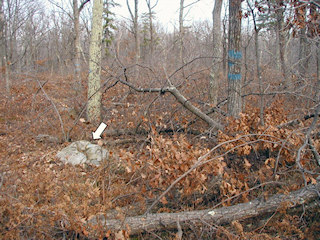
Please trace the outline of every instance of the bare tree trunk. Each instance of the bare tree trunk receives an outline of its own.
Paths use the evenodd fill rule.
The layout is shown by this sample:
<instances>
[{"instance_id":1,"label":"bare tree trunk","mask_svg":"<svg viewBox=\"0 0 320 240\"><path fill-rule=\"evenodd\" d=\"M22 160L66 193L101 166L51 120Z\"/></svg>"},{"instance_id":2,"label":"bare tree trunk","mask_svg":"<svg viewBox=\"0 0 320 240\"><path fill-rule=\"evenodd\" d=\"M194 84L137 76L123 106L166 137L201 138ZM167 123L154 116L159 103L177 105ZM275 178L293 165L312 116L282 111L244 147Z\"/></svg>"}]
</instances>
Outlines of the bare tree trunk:
<instances>
[{"instance_id":1,"label":"bare tree trunk","mask_svg":"<svg viewBox=\"0 0 320 240\"><path fill-rule=\"evenodd\" d=\"M257 75L259 83L260 102L260 123L263 127L264 123L264 100L263 89L263 85L261 73L260 65L260 61L259 42L259 31L255 26L255 36L254 34L255 40L255 47L256 63L256 67Z\"/></svg>"},{"instance_id":2,"label":"bare tree trunk","mask_svg":"<svg viewBox=\"0 0 320 240\"><path fill-rule=\"evenodd\" d=\"M221 25L221 18L222 0L216 0L215 3L212 15L213 19L213 43L212 41L213 47L213 58L211 71L209 85L209 95L210 103L216 106L218 100L219 84L219 80L221 77L222 48Z\"/></svg>"},{"instance_id":3,"label":"bare tree trunk","mask_svg":"<svg viewBox=\"0 0 320 240\"><path fill-rule=\"evenodd\" d=\"M223 48L222 59L223 76L226 77L227 73L227 43L226 25L226 19L224 19L223 22L223 39L222 44Z\"/></svg>"},{"instance_id":4,"label":"bare tree trunk","mask_svg":"<svg viewBox=\"0 0 320 240\"><path fill-rule=\"evenodd\" d=\"M81 57L80 52L80 26L79 19L80 13L78 5L78 0L73 0L73 12L74 32L74 68L75 86L75 90L76 96L80 97L82 90L81 77L80 73L81 73L80 61Z\"/></svg>"},{"instance_id":5,"label":"bare tree trunk","mask_svg":"<svg viewBox=\"0 0 320 240\"><path fill-rule=\"evenodd\" d=\"M4 0L0 0L0 59L1 67L5 68L4 67L5 63L4 64L5 50L5 18L3 8L3 4Z\"/></svg>"},{"instance_id":6,"label":"bare tree trunk","mask_svg":"<svg viewBox=\"0 0 320 240\"><path fill-rule=\"evenodd\" d=\"M1 66L4 70L5 75L6 89L7 94L10 95L11 89L11 84L9 76L9 66L7 60L7 56L6 39L7 35L5 19L4 12L3 8L4 0L1 0L0 3L0 58Z\"/></svg>"},{"instance_id":7,"label":"bare tree trunk","mask_svg":"<svg viewBox=\"0 0 320 240\"><path fill-rule=\"evenodd\" d=\"M183 16L184 12L184 0L180 0L179 18L179 55L180 63L183 64L184 64L183 54L184 36Z\"/></svg>"},{"instance_id":8,"label":"bare tree trunk","mask_svg":"<svg viewBox=\"0 0 320 240\"><path fill-rule=\"evenodd\" d=\"M299 45L299 73L302 78L305 77L307 71L308 65L308 57L307 50L308 52L306 30L307 29L303 28L301 30L300 28Z\"/></svg>"},{"instance_id":9,"label":"bare tree trunk","mask_svg":"<svg viewBox=\"0 0 320 240\"><path fill-rule=\"evenodd\" d=\"M149 21L149 25L150 43L150 56L151 62L152 64L154 53L155 41L154 39L155 35L154 37L153 20L153 13L152 11L154 7L158 4L158 0L156 2L154 5L151 5L151 0L146 0L147 5L148 7Z\"/></svg>"},{"instance_id":10,"label":"bare tree trunk","mask_svg":"<svg viewBox=\"0 0 320 240\"><path fill-rule=\"evenodd\" d=\"M320 48L319 39L316 44L316 66L317 70L316 74L317 78L316 87L316 98L318 102L320 99Z\"/></svg>"},{"instance_id":11,"label":"bare tree trunk","mask_svg":"<svg viewBox=\"0 0 320 240\"><path fill-rule=\"evenodd\" d=\"M10 64L7 63L7 59L5 55L4 58L4 63L5 75L6 87L6 91L9 96L11 92L11 84L9 75L10 69Z\"/></svg>"},{"instance_id":12,"label":"bare tree trunk","mask_svg":"<svg viewBox=\"0 0 320 240\"><path fill-rule=\"evenodd\" d=\"M283 77L283 79L282 83L285 88L288 88L290 84L288 82L288 77L286 65L285 60L285 42L283 25L284 21L284 15L283 17L284 11L284 10L282 6L282 0L277 3L275 12L276 14L277 24L276 22L276 27L278 46L278 54L277 54L279 58L280 66Z\"/></svg>"},{"instance_id":13,"label":"bare tree trunk","mask_svg":"<svg viewBox=\"0 0 320 240\"><path fill-rule=\"evenodd\" d=\"M308 65L310 57L310 46L308 46L307 32L306 25L300 29L299 34L299 82L297 87L301 86L304 80L307 75ZM301 19L305 22L306 20L306 15L307 7L302 5L302 9L298 8L296 9L298 18ZM312 14L312 9L310 9L310 14Z\"/></svg>"},{"instance_id":14,"label":"bare tree trunk","mask_svg":"<svg viewBox=\"0 0 320 240\"><path fill-rule=\"evenodd\" d=\"M238 117L242 109L241 98L241 82L242 78L241 73L241 61L242 55L240 43L241 39L241 0L229 0L229 34L228 40L229 38L228 47L228 116Z\"/></svg>"},{"instance_id":15,"label":"bare tree trunk","mask_svg":"<svg viewBox=\"0 0 320 240\"><path fill-rule=\"evenodd\" d=\"M138 64L140 59L140 43L139 32L138 15L138 0L135 0L135 6L134 23L135 40L135 60L136 64Z\"/></svg>"},{"instance_id":16,"label":"bare tree trunk","mask_svg":"<svg viewBox=\"0 0 320 240\"><path fill-rule=\"evenodd\" d=\"M133 31L135 42L135 63L136 65L139 63L140 57L140 37L138 19L138 0L134 0L134 6L135 6L134 10L134 14L132 13L128 0L125 2L127 3L127 7L129 11L133 24ZM135 78L138 78L139 73L139 69L137 65L135 68Z\"/></svg>"},{"instance_id":17,"label":"bare tree trunk","mask_svg":"<svg viewBox=\"0 0 320 240\"><path fill-rule=\"evenodd\" d=\"M101 67L101 61L102 41L103 29L102 24L103 4L103 0L94 0L93 5L93 12L92 25L90 47L89 53L90 57L89 64L88 89L88 97L87 116L89 121L95 123L99 123L101 116L101 89L100 91L101 83L100 77Z\"/></svg>"},{"instance_id":18,"label":"bare tree trunk","mask_svg":"<svg viewBox=\"0 0 320 240\"><path fill-rule=\"evenodd\" d=\"M257 76L259 84L260 102L260 123L263 127L264 123L264 102L263 89L263 85L261 73L260 62L260 57L259 38L259 32L261 28L260 29L257 25L257 22L256 15L253 8L250 5L249 1L247 1L247 3L250 9L252 15L254 26L254 36L255 44L256 66Z\"/></svg>"}]
</instances>

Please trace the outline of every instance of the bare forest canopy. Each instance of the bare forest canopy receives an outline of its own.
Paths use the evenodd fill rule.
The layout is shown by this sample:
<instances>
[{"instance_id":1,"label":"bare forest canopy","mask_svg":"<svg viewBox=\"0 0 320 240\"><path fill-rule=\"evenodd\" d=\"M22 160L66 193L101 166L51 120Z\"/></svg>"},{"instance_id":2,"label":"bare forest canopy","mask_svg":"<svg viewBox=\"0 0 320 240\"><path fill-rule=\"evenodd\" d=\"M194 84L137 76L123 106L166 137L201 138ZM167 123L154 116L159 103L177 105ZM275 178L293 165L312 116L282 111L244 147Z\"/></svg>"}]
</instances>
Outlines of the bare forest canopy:
<instances>
[{"instance_id":1,"label":"bare forest canopy","mask_svg":"<svg viewBox=\"0 0 320 240\"><path fill-rule=\"evenodd\" d=\"M210 20L200 21L204 16L189 15L204 1L176 0L174 11L168 6L168 12L174 12L174 26L170 31L160 19L160 8L165 0L124 0L120 2L116 0L0 0L0 239L260 239L320 239L320 124L320 0L218 0L206 1L210 6ZM72 143L76 152L70 158L82 151L85 159L92 157L89 146L100 151L98 164L71 164L62 162L58 154ZM116 12L126 12L126 18ZM85 142L85 151L79 148Z\"/></svg>"}]
</instances>

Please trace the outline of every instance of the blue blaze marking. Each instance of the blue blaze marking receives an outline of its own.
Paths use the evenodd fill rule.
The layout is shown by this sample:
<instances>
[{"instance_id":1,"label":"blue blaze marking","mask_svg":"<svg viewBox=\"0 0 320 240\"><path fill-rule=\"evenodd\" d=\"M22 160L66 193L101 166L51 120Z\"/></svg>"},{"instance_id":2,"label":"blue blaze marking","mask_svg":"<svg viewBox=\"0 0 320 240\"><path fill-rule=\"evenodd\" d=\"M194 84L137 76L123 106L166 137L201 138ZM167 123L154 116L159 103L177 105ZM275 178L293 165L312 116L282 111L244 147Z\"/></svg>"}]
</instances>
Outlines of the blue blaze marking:
<instances>
[{"instance_id":1,"label":"blue blaze marking","mask_svg":"<svg viewBox=\"0 0 320 240\"><path fill-rule=\"evenodd\" d=\"M234 63L229 61L228 64L229 67L231 67L236 64Z\"/></svg>"},{"instance_id":2,"label":"blue blaze marking","mask_svg":"<svg viewBox=\"0 0 320 240\"><path fill-rule=\"evenodd\" d=\"M229 72L228 77L228 79L233 80L241 80L241 74L230 74Z\"/></svg>"},{"instance_id":3,"label":"blue blaze marking","mask_svg":"<svg viewBox=\"0 0 320 240\"><path fill-rule=\"evenodd\" d=\"M237 52L233 50L229 50L228 52L228 56L231 58L237 59L241 59L242 57L242 52Z\"/></svg>"}]
</instances>

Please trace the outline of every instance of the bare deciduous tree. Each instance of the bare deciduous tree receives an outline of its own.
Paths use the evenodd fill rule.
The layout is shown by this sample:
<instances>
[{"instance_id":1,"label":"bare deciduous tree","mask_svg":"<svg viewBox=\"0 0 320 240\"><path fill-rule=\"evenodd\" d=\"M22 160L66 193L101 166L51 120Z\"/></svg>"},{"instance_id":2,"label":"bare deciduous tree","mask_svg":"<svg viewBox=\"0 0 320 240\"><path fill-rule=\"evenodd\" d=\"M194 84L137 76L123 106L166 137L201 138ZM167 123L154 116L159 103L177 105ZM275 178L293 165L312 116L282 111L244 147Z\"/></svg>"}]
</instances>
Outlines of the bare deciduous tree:
<instances>
[{"instance_id":1,"label":"bare deciduous tree","mask_svg":"<svg viewBox=\"0 0 320 240\"><path fill-rule=\"evenodd\" d=\"M101 90L100 92L101 83L100 77L101 67L102 40L103 30L102 24L103 4L103 0L94 0L93 7L92 28L91 32L90 51L89 69L88 84L88 97L87 116L89 120L94 123L99 123L101 116Z\"/></svg>"},{"instance_id":2,"label":"bare deciduous tree","mask_svg":"<svg viewBox=\"0 0 320 240\"><path fill-rule=\"evenodd\" d=\"M222 46L221 25L221 18L222 0L215 0L215 3L214 8L212 13L213 21L213 43L212 41L213 49L213 58L211 71L210 75L209 90L209 97L210 101L214 106L216 105L218 100L219 84L219 79L220 79L222 75L221 74L222 68L221 70L222 54Z\"/></svg>"},{"instance_id":3,"label":"bare deciduous tree","mask_svg":"<svg viewBox=\"0 0 320 240\"><path fill-rule=\"evenodd\" d=\"M242 0L229 0L229 19L228 52L228 114L234 117L238 117L242 109L241 98L241 79L242 81L241 72L241 61L242 55L240 42L241 40L241 6Z\"/></svg>"}]
</instances>

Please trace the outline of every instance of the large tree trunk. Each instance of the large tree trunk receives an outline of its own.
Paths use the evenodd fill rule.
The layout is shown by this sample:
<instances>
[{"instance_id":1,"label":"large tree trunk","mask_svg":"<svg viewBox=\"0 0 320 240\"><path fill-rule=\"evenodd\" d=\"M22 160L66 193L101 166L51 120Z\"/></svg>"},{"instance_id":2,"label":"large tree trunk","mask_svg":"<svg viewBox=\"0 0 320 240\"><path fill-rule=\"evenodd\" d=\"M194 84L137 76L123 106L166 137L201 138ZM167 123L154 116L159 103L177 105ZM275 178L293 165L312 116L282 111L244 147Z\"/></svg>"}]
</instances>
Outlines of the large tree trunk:
<instances>
[{"instance_id":1,"label":"large tree trunk","mask_svg":"<svg viewBox=\"0 0 320 240\"><path fill-rule=\"evenodd\" d=\"M102 28L103 0L94 0L93 7L93 13L92 26L90 46L89 54L90 54L89 66L88 87L88 97L87 116L89 121L95 123L99 123L101 116L101 89L100 91L101 83L100 77L101 67L101 54L103 27Z\"/></svg>"},{"instance_id":2,"label":"large tree trunk","mask_svg":"<svg viewBox=\"0 0 320 240\"><path fill-rule=\"evenodd\" d=\"M222 0L216 0L215 3L212 15L213 19L213 57L212 66L210 75L209 90L209 95L210 103L216 106L218 100L219 84L219 79L221 78L221 74L222 68L221 70L222 54L222 46L221 25L221 18Z\"/></svg>"},{"instance_id":3,"label":"large tree trunk","mask_svg":"<svg viewBox=\"0 0 320 240\"><path fill-rule=\"evenodd\" d=\"M212 209L193 211L174 213L167 213L151 214L132 217L128 217L123 220L114 219L114 216L107 216L107 220L104 216L98 216L91 219L88 223L93 225L100 224L107 227L108 229L118 231L122 229L124 230L128 230L131 235L137 234L141 232L166 229L176 229L178 225L185 226L192 224L200 224L204 222L220 224L230 223L235 220L240 220L261 215L279 210L279 206L283 206L285 208L291 208L306 204L318 196L317 192L320 190L320 185L319 183L311 187L309 186L293 192L289 194L278 194L266 199L256 199L247 203L243 203L228 207L224 207L216 209Z\"/></svg>"},{"instance_id":4,"label":"large tree trunk","mask_svg":"<svg viewBox=\"0 0 320 240\"><path fill-rule=\"evenodd\" d=\"M240 41L241 43L241 0L229 0L229 31L228 40L229 38L228 47L228 116L238 117L242 109L241 98L241 79L242 81L241 72L241 61L242 55Z\"/></svg>"}]
</instances>

